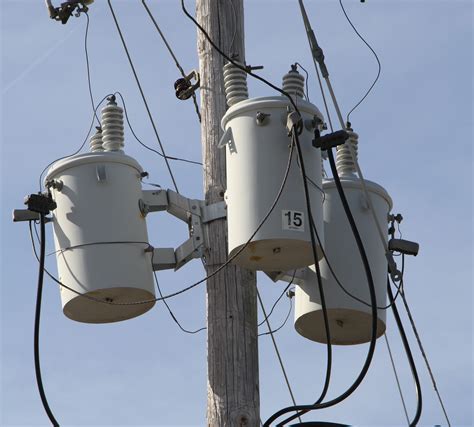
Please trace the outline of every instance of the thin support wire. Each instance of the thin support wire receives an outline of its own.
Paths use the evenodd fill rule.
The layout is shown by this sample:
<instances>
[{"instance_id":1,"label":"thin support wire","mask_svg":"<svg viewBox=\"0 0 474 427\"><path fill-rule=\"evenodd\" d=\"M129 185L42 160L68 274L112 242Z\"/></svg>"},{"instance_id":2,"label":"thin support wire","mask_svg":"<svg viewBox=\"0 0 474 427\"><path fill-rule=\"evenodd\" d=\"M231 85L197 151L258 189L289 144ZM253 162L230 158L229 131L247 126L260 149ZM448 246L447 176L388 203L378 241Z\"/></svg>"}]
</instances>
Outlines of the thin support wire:
<instances>
[{"instance_id":1,"label":"thin support wire","mask_svg":"<svg viewBox=\"0 0 474 427\"><path fill-rule=\"evenodd\" d=\"M260 294L257 288L257 295L261 309L262 309L272 341L275 350L284 378L293 403L296 407L296 402L286 371L274 336L266 313ZM300 417L298 416L299 421L302 422Z\"/></svg>"},{"instance_id":2,"label":"thin support wire","mask_svg":"<svg viewBox=\"0 0 474 427\"><path fill-rule=\"evenodd\" d=\"M417 329L413 318L407 302L404 290L401 293L402 300L404 305L410 322L415 336L423 358L430 376L433 386L438 398L441 407L449 427L451 426L450 420L449 418L443 401L437 386L434 375L429 362L423 346L421 340L420 336Z\"/></svg>"},{"instance_id":3,"label":"thin support wire","mask_svg":"<svg viewBox=\"0 0 474 427\"><path fill-rule=\"evenodd\" d=\"M132 60L126 43L118 21L111 3L111 0L108 0L108 5L110 10L118 32L127 57L132 70L134 76L143 101L160 148L170 176L173 183L175 189L178 194L179 192L176 181L169 162L159 135L145 95Z\"/></svg>"},{"instance_id":4,"label":"thin support wire","mask_svg":"<svg viewBox=\"0 0 474 427\"><path fill-rule=\"evenodd\" d=\"M388 339L388 338L385 332L384 334L385 342L387 347L391 363L392 369L393 370L397 385L404 411L408 426L409 424L410 426L410 422L408 413L405 401L399 380L399 379L396 367L391 350Z\"/></svg>"},{"instance_id":5,"label":"thin support wire","mask_svg":"<svg viewBox=\"0 0 474 427\"><path fill-rule=\"evenodd\" d=\"M146 0L142 0L142 3L154 25L160 36L167 49L174 61L176 66L180 72L183 78L187 77L185 72L178 60L161 29L156 20L145 1ZM199 122L201 122L201 115L200 113L196 95L194 92L192 96L195 109Z\"/></svg>"}]
</instances>

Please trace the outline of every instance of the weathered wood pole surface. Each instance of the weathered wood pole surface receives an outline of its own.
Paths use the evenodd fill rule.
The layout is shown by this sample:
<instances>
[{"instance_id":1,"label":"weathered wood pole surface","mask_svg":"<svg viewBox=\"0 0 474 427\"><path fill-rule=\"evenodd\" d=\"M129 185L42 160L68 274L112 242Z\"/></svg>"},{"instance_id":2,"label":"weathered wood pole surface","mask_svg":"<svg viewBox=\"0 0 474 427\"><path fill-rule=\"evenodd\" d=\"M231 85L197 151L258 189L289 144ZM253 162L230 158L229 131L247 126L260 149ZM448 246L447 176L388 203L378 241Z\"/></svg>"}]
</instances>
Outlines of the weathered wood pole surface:
<instances>
[{"instance_id":1,"label":"weathered wood pole surface","mask_svg":"<svg viewBox=\"0 0 474 427\"><path fill-rule=\"evenodd\" d=\"M258 359L256 273L231 265L207 281L208 381L208 396L207 415L208 425L214 427L258 426L260 422L259 413L259 392ZM198 29L198 47L201 81L200 91L202 120L201 131L204 171L204 190L207 203L213 203L223 200L226 184L225 149L218 149L218 143L222 133L220 122L227 108L226 103L222 69L224 61L221 55L213 49ZM243 0L197 0L197 20L206 30L213 41L227 54L237 54L240 61L244 62ZM225 220L217 220L208 224L206 231L210 247L206 254L206 268L209 275L227 260L227 229Z\"/></svg>"}]
</instances>

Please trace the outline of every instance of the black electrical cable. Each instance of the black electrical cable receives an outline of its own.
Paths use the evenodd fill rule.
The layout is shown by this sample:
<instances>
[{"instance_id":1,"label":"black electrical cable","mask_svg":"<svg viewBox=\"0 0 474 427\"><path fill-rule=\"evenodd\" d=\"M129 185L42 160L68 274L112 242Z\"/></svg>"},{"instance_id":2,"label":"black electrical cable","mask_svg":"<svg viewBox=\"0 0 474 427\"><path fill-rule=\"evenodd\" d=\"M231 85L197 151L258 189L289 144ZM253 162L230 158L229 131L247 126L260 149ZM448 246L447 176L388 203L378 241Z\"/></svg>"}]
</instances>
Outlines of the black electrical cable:
<instances>
[{"instance_id":1,"label":"black electrical cable","mask_svg":"<svg viewBox=\"0 0 474 427\"><path fill-rule=\"evenodd\" d=\"M337 170L332 150L328 150L328 157L338 192L345 212L349 222L357 244L364 267L368 282L371 301L372 327L371 339L366 359L362 368L358 376L351 386L343 393L337 397L329 401L317 404L309 405L299 405L285 408L277 412L268 419L263 426L268 427L272 422L286 413L294 411L300 411L277 425L281 426L302 414L314 410L327 408L335 405L341 402L351 395L356 390L363 380L369 369L372 361L375 350L377 334L377 313L375 288L371 271L366 252L345 195Z\"/></svg>"},{"instance_id":2,"label":"black electrical cable","mask_svg":"<svg viewBox=\"0 0 474 427\"><path fill-rule=\"evenodd\" d=\"M278 303L288 290L293 283L296 274L296 270L294 270L293 276L288 284L274 303L271 308L269 312L265 317L257 326L259 327L265 323L268 318L272 315L273 311L277 305Z\"/></svg>"},{"instance_id":3,"label":"black electrical cable","mask_svg":"<svg viewBox=\"0 0 474 427\"><path fill-rule=\"evenodd\" d=\"M189 334L196 334L207 329L207 327L202 327L196 330L192 331L188 330L181 325L176 316L175 316L166 300L163 299L162 301L167 309L172 319L183 332ZM160 297L164 297L163 296L161 289L157 276L156 271L153 271L153 273L155 281Z\"/></svg>"},{"instance_id":4,"label":"black electrical cable","mask_svg":"<svg viewBox=\"0 0 474 427\"><path fill-rule=\"evenodd\" d=\"M408 341L398 310L396 306L390 285L389 279L387 279L387 290L389 299L392 304L392 310L403 344L408 360L415 384L415 389L417 397L417 405L416 412L413 419L410 423L410 426L416 426L421 416L422 408L422 396L421 387L416 367L410 347Z\"/></svg>"},{"instance_id":5,"label":"black electrical cable","mask_svg":"<svg viewBox=\"0 0 474 427\"><path fill-rule=\"evenodd\" d=\"M84 13L87 19L85 35L84 42L84 47L86 63L87 79L88 83L88 87L90 99L93 111L99 127L100 125L100 121L98 116L96 110L93 97L92 85L91 80L90 65L88 49L88 39L90 20L88 13L85 10Z\"/></svg>"},{"instance_id":6,"label":"black electrical cable","mask_svg":"<svg viewBox=\"0 0 474 427\"><path fill-rule=\"evenodd\" d=\"M142 3L153 23L160 36L168 51L172 57L174 61L176 66L180 72L183 78L187 77L184 71L172 49L163 33L160 28L156 20L145 1L146 0L142 0ZM201 115L199 109L195 92L193 91L192 96L195 109L199 122L201 122Z\"/></svg>"},{"instance_id":7,"label":"black electrical cable","mask_svg":"<svg viewBox=\"0 0 474 427\"><path fill-rule=\"evenodd\" d=\"M140 301L119 303L99 299L79 292L64 284L52 275L45 269L45 271L51 279L61 286L80 296L84 297L90 300L110 305L118 305L122 306L147 304L168 299L174 297L190 290L214 276L229 265L232 261L244 251L261 228L265 223L275 208L283 192L290 170L292 162L294 147L295 144L291 141L288 161L282 182L275 198L269 209L253 233L242 247L223 264L210 274L200 280L185 288L171 294L158 298ZM31 229L30 227L30 234L33 246L33 250L35 250L34 241Z\"/></svg>"},{"instance_id":8,"label":"black electrical cable","mask_svg":"<svg viewBox=\"0 0 474 427\"><path fill-rule=\"evenodd\" d=\"M290 94L279 87L273 84L264 78L255 74L251 71L249 67L244 66L233 59L224 53L220 47L214 42L206 31L188 11L185 5L184 0L181 0L181 6L184 13L195 25L201 32L205 37L214 49L225 59L239 69L243 71L252 77L260 81L274 90L287 97L289 101L295 110L295 111L299 113L299 110L296 103Z\"/></svg>"},{"instance_id":9,"label":"black electrical cable","mask_svg":"<svg viewBox=\"0 0 474 427\"><path fill-rule=\"evenodd\" d=\"M154 149L150 147L141 141L136 134L130 122L124 98L121 93L117 91L113 95L118 95L121 99L124 109L125 117L130 130L136 141L146 149L156 154L161 157L171 160L184 162L197 165L202 166L201 162L194 161L182 158L175 157L166 155L166 156Z\"/></svg>"},{"instance_id":10,"label":"black electrical cable","mask_svg":"<svg viewBox=\"0 0 474 427\"><path fill-rule=\"evenodd\" d=\"M168 170L170 176L174 186L177 193L179 192L175 178L168 160L162 143L160 138L152 115L137 73L129 52L129 51L122 32L110 0L108 0L108 5L110 10L118 32L127 57L130 65L143 101L145 107L152 126L159 145Z\"/></svg>"},{"instance_id":11,"label":"black electrical cable","mask_svg":"<svg viewBox=\"0 0 474 427\"><path fill-rule=\"evenodd\" d=\"M291 132L296 146L302 179L306 206L308 215L310 236L318 287L323 315L325 329L327 352L327 361L325 379L323 389L319 398L317 399L316 404L321 403L326 395L329 387L332 367L332 348L331 339L327 309L322 280L319 262L319 258L317 252L317 245L313 227L314 223L311 207L311 202L309 192L306 172L296 124Z\"/></svg>"},{"instance_id":12,"label":"black electrical cable","mask_svg":"<svg viewBox=\"0 0 474 427\"><path fill-rule=\"evenodd\" d=\"M337 276L327 256L316 228L314 226L314 230L319 244L321 249L322 254L332 275L336 282L343 292L351 298L371 308L371 304L367 302L356 296L346 289ZM398 287L395 285L397 289L394 299L396 301L401 292L401 287ZM385 310L391 307L391 303L384 306L377 306L377 309L381 310Z\"/></svg>"},{"instance_id":13,"label":"black electrical cable","mask_svg":"<svg viewBox=\"0 0 474 427\"><path fill-rule=\"evenodd\" d=\"M39 392L43 406L50 420L54 427L59 427L59 424L55 418L51 410L44 390L41 373L39 349L40 319L44 273L45 255L46 244L45 246L45 216L41 212L40 217L40 249L39 264L38 279L37 294L35 314L34 333L34 359L36 379Z\"/></svg>"},{"instance_id":14,"label":"black electrical cable","mask_svg":"<svg viewBox=\"0 0 474 427\"><path fill-rule=\"evenodd\" d=\"M290 298L289 310L283 322L278 328L271 330L270 331L258 334L258 336L272 335L282 329L286 324L288 320L292 310L292 302L291 298ZM269 316L269 314L266 319L267 320Z\"/></svg>"},{"instance_id":15,"label":"black electrical cable","mask_svg":"<svg viewBox=\"0 0 474 427\"><path fill-rule=\"evenodd\" d=\"M39 187L41 193L42 191L42 178L47 169L56 162L73 156L79 153L82 149L86 143L89 137L91 131L93 127L96 116L96 113L101 104L109 97L113 94L108 94L102 98L102 99L95 108L93 114L90 126L86 136L84 140L78 149L73 153L56 159L51 162L44 168L40 174L39 179Z\"/></svg>"},{"instance_id":16,"label":"black electrical cable","mask_svg":"<svg viewBox=\"0 0 474 427\"><path fill-rule=\"evenodd\" d=\"M370 50L373 54L377 62L378 66L378 71L376 77L371 85L367 91L357 104L349 111L346 118L346 122L349 122L351 113L365 100L372 90L379 79L381 72L381 64L377 54L371 46L358 31L347 14L342 2L342 0L339 0L339 3L344 14L347 20L357 35Z\"/></svg>"}]
</instances>

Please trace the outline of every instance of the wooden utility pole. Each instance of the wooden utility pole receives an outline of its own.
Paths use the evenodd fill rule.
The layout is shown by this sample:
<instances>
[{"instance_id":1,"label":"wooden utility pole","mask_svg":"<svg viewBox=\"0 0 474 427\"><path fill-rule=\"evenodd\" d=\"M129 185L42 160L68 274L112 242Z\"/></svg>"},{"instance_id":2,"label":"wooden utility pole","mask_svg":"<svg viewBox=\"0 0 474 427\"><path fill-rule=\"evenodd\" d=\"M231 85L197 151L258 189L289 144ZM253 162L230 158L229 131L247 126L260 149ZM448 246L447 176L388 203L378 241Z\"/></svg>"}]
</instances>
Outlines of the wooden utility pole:
<instances>
[{"instance_id":1,"label":"wooden utility pole","mask_svg":"<svg viewBox=\"0 0 474 427\"><path fill-rule=\"evenodd\" d=\"M256 273L230 265L207 281L208 381L208 399L207 412L208 426L223 427L258 426L260 421L259 412L259 391L256 281ZM204 181L205 199L208 204L222 201L226 187L225 149L217 148L222 132L220 122L226 110L226 102L222 69L224 64L223 58L208 42L202 32L198 30L198 50L200 65L201 87L200 91L202 120L201 131L204 171ZM244 61L243 0L197 0L197 19L215 43L228 55L237 54L240 62ZM222 219L208 223L206 231L210 248L206 254L206 270L209 275L227 261L227 221Z\"/></svg>"}]
</instances>

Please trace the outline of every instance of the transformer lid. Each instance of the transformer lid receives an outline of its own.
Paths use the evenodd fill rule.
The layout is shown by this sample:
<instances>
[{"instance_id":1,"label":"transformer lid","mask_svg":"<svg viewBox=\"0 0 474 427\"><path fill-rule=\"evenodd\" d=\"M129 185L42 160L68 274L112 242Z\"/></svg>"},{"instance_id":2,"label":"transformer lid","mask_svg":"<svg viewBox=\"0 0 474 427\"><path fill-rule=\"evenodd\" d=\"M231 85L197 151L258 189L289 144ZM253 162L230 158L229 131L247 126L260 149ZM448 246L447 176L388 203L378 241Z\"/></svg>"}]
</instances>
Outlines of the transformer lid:
<instances>
[{"instance_id":1,"label":"transformer lid","mask_svg":"<svg viewBox=\"0 0 474 427\"><path fill-rule=\"evenodd\" d=\"M222 119L221 124L223 130L229 121L236 117L252 111L257 111L261 109L285 109L292 104L290 102L285 96L274 96L270 97L257 97L241 101L230 107ZM317 117L322 121L324 121L324 117L318 108L313 104L302 99L298 99L297 106L301 113L306 113Z\"/></svg>"},{"instance_id":2,"label":"transformer lid","mask_svg":"<svg viewBox=\"0 0 474 427\"><path fill-rule=\"evenodd\" d=\"M68 169L82 165L98 163L117 163L129 166L137 170L140 174L144 171L140 164L133 158L121 152L109 152L105 151L103 152L89 152L73 156L57 161L50 167L44 180L45 183L55 178L55 176Z\"/></svg>"},{"instance_id":3,"label":"transformer lid","mask_svg":"<svg viewBox=\"0 0 474 427\"><path fill-rule=\"evenodd\" d=\"M392 209L393 205L392 199L386 189L380 185L370 180L364 179L368 191L372 192L378 195L386 200L389 206L389 211ZM362 185L361 181L358 177L354 176L354 177L345 176L340 178L341 183L344 188L349 188L358 189L362 190ZM329 179L324 179L322 185L324 190L336 188L335 180L331 178Z\"/></svg>"}]
</instances>

